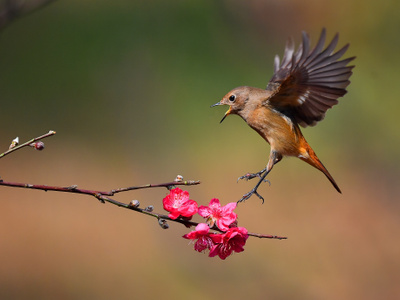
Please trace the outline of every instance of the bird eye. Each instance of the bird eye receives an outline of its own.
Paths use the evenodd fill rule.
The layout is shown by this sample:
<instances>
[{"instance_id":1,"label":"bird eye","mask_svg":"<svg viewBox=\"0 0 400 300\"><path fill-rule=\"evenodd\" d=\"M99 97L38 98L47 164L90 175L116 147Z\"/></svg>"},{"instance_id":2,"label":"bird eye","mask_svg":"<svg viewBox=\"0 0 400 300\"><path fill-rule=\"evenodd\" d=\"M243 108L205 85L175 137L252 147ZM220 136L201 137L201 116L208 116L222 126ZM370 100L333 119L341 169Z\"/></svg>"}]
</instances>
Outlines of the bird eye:
<instances>
[{"instance_id":1,"label":"bird eye","mask_svg":"<svg viewBox=\"0 0 400 300\"><path fill-rule=\"evenodd\" d=\"M236 97L235 95L231 95L229 98L230 101L233 102L235 101Z\"/></svg>"}]
</instances>

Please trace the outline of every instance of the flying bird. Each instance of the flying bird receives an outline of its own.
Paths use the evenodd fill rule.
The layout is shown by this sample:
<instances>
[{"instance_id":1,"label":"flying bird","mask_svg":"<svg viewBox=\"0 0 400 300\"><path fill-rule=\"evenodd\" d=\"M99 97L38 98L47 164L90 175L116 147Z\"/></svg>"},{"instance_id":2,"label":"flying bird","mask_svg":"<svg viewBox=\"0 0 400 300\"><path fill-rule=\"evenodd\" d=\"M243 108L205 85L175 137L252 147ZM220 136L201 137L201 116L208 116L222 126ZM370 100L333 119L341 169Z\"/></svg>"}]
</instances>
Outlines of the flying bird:
<instances>
[{"instance_id":1,"label":"flying bird","mask_svg":"<svg viewBox=\"0 0 400 300\"><path fill-rule=\"evenodd\" d=\"M246 86L237 87L225 95L221 101L211 106L228 105L229 109L225 114L220 123L230 114L238 115L265 140L270 144L270 153L267 165L264 169L256 173L249 173L238 178L250 180L258 176L259 180L252 190L244 195L238 202L246 200L255 194L264 202L263 197L257 192L258 188L275 165L285 156L292 156L297 157L324 173L337 191L341 193L340 188L315 153L302 134L299 125L303 127L313 126L324 118L327 110L338 103L338 98L343 96L347 93L346 88L350 83L349 78L352 74L353 66L347 66L355 57L339 60L348 49L349 43L334 53L338 40L338 33L324 50L327 30L323 29L315 48L310 49L310 39L307 33L302 32L302 43L295 52L293 39L288 39L281 62L277 54L274 63L274 74L265 89Z\"/></svg>"}]
</instances>

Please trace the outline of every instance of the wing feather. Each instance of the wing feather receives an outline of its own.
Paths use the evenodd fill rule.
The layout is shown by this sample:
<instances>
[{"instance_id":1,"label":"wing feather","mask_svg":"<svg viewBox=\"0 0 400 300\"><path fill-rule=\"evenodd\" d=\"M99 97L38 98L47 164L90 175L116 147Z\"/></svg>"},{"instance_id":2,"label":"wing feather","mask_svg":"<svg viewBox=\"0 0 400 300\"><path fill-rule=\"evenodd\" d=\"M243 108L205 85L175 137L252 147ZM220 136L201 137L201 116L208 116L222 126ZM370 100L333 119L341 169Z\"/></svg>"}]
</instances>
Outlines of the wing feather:
<instances>
[{"instance_id":1,"label":"wing feather","mask_svg":"<svg viewBox=\"0 0 400 300\"><path fill-rule=\"evenodd\" d=\"M295 51L293 39L289 39L286 45L283 57L281 63L278 55L275 57L274 66L274 75L268 84L267 89L273 92L272 96L268 99L267 103L291 117L298 123L303 126L314 125L323 119L327 110L338 103L338 98L343 96L347 93L346 88L350 83L349 79L352 74L352 70L355 66L347 66L355 57L339 60L345 53L348 49L349 43L334 53L340 35L336 34L330 43L324 48L326 37L326 30L323 29L316 46L310 51L310 39L307 33L303 32L302 37L302 42L298 49Z\"/></svg>"}]
</instances>

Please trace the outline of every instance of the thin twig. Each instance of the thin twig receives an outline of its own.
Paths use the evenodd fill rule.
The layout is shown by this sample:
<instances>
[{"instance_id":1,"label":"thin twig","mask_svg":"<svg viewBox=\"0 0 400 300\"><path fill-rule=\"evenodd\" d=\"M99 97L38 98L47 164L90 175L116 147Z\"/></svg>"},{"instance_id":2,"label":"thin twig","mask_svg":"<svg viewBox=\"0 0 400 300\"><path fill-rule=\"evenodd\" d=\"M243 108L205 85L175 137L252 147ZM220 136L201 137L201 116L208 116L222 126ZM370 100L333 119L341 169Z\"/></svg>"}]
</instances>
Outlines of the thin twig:
<instances>
[{"instance_id":1,"label":"thin twig","mask_svg":"<svg viewBox=\"0 0 400 300\"><path fill-rule=\"evenodd\" d=\"M112 195L122 192L133 190L144 189L148 188L163 187L169 188L178 185L186 185L190 186L191 185L195 185L200 184L200 181L199 180L193 181L195 180L191 180L187 181L175 181L166 183L156 184L148 184L139 186L135 186L123 188L119 188L117 189L111 190Z\"/></svg>"},{"instance_id":2,"label":"thin twig","mask_svg":"<svg viewBox=\"0 0 400 300\"><path fill-rule=\"evenodd\" d=\"M0 179L0 185L12 187L26 188L30 189L34 189L46 191L52 191L74 193L90 195L94 195L92 196L98 195L113 196L117 193L147 188L160 187L165 187L167 188L176 185L195 185L200 184L200 181L196 181L192 180L179 182L172 182L156 184L149 184L138 186L133 186L131 187L114 189L109 191L103 191L83 189L78 188L78 186L74 185L65 187L55 186L42 185L22 183L10 182L6 182Z\"/></svg>"},{"instance_id":3,"label":"thin twig","mask_svg":"<svg viewBox=\"0 0 400 300\"><path fill-rule=\"evenodd\" d=\"M287 239L287 237L280 236L274 235L267 235L255 233L248 233L248 235L259 238L277 239L281 240L283 239Z\"/></svg>"},{"instance_id":4,"label":"thin twig","mask_svg":"<svg viewBox=\"0 0 400 300\"><path fill-rule=\"evenodd\" d=\"M32 139L24 143L14 147L0 154L0 159L5 156L24 147L29 146L30 146L30 144L56 134L56 132L51 130L49 132L45 134L38 137Z\"/></svg>"}]
</instances>

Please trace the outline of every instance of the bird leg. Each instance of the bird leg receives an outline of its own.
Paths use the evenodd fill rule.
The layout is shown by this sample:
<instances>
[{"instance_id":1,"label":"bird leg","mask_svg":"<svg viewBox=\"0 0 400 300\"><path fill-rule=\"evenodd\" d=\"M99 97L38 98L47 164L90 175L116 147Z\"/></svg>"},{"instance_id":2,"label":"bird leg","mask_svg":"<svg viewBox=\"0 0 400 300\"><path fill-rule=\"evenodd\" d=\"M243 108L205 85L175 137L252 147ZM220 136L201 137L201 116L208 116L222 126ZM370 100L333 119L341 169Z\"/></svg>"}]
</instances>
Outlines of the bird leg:
<instances>
[{"instance_id":1,"label":"bird leg","mask_svg":"<svg viewBox=\"0 0 400 300\"><path fill-rule=\"evenodd\" d=\"M241 179L245 179L249 180L255 178L255 177L259 177L260 179L253 189L249 192L243 195L243 197L237 202L239 203L244 201L248 199L254 194L262 200L262 203L264 203L264 199L257 191L258 188L262 182L267 182L271 183L269 181L265 179L266 177L272 169L275 164L279 162L282 158L281 154L275 151L271 151L268 163L266 168L257 173L248 173L245 175L238 178Z\"/></svg>"}]
</instances>

